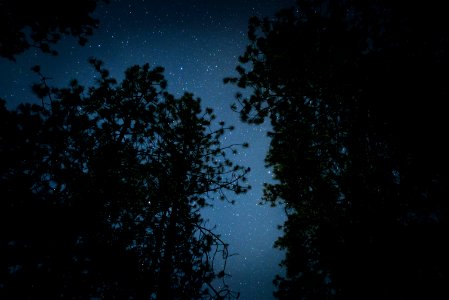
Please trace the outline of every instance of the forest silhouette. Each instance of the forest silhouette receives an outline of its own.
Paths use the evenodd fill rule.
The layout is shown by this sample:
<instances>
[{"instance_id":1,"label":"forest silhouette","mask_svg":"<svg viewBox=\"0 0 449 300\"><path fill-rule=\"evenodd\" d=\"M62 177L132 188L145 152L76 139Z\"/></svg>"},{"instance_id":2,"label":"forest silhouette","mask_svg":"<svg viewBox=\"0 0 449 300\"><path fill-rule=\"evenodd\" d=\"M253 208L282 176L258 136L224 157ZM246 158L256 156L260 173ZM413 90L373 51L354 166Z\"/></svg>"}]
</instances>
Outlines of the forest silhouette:
<instances>
[{"instance_id":1,"label":"forest silhouette","mask_svg":"<svg viewBox=\"0 0 449 300\"><path fill-rule=\"evenodd\" d=\"M221 136L234 128L217 121L211 108L202 109L200 100L187 92L178 99L167 91L162 67L132 66L125 71L125 78L119 84L96 58L89 61L98 75L96 85L86 88L73 79L67 88L50 87L39 65L31 68L41 80L31 88L42 104L23 103L13 110L7 110L5 101L1 101L1 205L0 210L1 244L0 299L234 299L240 295L226 284L226 262L229 255L228 244L205 223L199 212L215 199L232 202L227 196L246 192L250 187L245 181L249 169L234 164L229 157L247 144L221 145ZM65 24L66 8L52 19L38 18L30 28L30 38L21 30L28 25L20 18L10 18L8 30L17 32L2 31L0 55L11 60L35 43L44 52L53 52L49 46L58 42L47 37L63 34L71 34L83 39L98 22L90 17L90 10L83 6L83 14L76 15L73 23ZM7 16L20 12L14 4ZM20 38L9 39L11 34Z\"/></svg>"},{"instance_id":2,"label":"forest silhouette","mask_svg":"<svg viewBox=\"0 0 449 300\"><path fill-rule=\"evenodd\" d=\"M433 0L425 3L373 0L362 1L298 0L295 7L279 11L274 18L250 18L248 30L248 46L239 59L237 75L223 80L242 89L231 108L241 115L241 121L255 125L271 122L270 147L264 162L273 169L275 182L265 184L263 203L285 207L287 218L275 247L285 250L284 275L274 278L277 299L443 299L448 285L448 148L445 138L445 103L448 99L449 22L443 4ZM236 299L241 294L226 283L228 244L203 221L200 210L217 200L230 201L227 195L245 193L250 187L246 181L249 169L235 164L230 157L247 144L223 145L221 137L234 128L216 120L212 108L201 108L201 101L188 92L178 98L168 93L162 67L129 66L121 83L116 81L98 58L89 60L99 78L93 87L82 87L75 79L65 88L51 87L39 65L32 69L40 81L32 87L40 104L24 103L10 110L3 99L0 104L0 299ZM33 47L45 53L58 54L51 48L65 35L76 36L83 45L99 23L91 15L99 1L70 1L62 7L44 0L31 16L20 1L0 3L0 59L12 60Z\"/></svg>"},{"instance_id":3,"label":"forest silhouette","mask_svg":"<svg viewBox=\"0 0 449 300\"><path fill-rule=\"evenodd\" d=\"M268 119L272 125L270 148L265 163L273 169L277 183L265 185L264 200L273 205L284 205L289 218L283 226L283 236L276 242L276 246L287 251L283 263L287 275L276 279L278 299L444 299L448 282L448 214L448 150L445 125L445 103L448 99L447 73L449 48L448 19L441 5L433 1L427 3L392 1L304 1L297 1L297 8L282 11L273 19L252 18L249 27L249 46L240 59L239 76L224 80L253 91L249 97L238 96L234 109L239 110L243 121L258 124Z\"/></svg>"}]
</instances>

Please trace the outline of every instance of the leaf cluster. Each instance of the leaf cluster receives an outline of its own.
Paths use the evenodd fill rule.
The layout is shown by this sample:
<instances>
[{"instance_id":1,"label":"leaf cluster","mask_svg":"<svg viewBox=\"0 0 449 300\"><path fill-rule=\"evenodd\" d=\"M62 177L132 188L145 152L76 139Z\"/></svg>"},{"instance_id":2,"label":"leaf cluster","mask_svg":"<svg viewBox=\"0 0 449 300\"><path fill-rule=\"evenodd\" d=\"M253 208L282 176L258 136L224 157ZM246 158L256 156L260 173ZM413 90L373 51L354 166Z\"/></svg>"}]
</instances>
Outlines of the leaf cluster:
<instances>
[{"instance_id":1,"label":"leaf cluster","mask_svg":"<svg viewBox=\"0 0 449 300\"><path fill-rule=\"evenodd\" d=\"M69 35L77 38L80 45L86 44L87 38L93 34L93 30L98 27L98 20L92 17L92 13L95 9L99 1L95 0L69 1L59 2L44 0L46 1L0 1L0 56L14 61L16 56L31 48L36 48L45 53L56 55L57 51L52 48L53 45L60 41L63 36Z\"/></svg>"}]
</instances>

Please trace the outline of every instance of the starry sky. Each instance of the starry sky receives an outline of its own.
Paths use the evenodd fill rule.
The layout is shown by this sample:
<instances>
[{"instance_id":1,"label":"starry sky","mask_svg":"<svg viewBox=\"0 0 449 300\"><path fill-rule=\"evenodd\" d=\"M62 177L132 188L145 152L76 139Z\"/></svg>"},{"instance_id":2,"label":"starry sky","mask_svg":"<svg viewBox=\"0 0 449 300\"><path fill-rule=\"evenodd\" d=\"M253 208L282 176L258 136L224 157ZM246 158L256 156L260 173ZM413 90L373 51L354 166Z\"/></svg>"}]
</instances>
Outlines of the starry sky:
<instances>
[{"instance_id":1,"label":"starry sky","mask_svg":"<svg viewBox=\"0 0 449 300\"><path fill-rule=\"evenodd\" d=\"M264 160L269 141L266 135L270 125L254 126L241 123L238 114L231 111L230 106L233 102L237 87L223 84L223 77L236 75L235 68L238 63L238 56L242 54L247 44L247 24L250 16L273 16L279 9L294 6L294 0L207 0L123 1L111 0L109 4L101 4L93 15L100 20L100 25L85 47L80 47L75 38L65 37L55 48L60 54L56 57L43 54L36 50L30 50L18 56L16 63L0 58L0 97L7 101L9 108L15 108L19 102L40 102L31 93L31 84L40 79L29 69L38 63L44 75L50 78L49 85L61 87L66 86L75 77L82 84L89 85L94 82L96 74L87 61L91 56L102 60L112 76L119 80L123 78L123 71L132 65L148 63L152 66L164 66L169 92L178 96L187 91L202 99L203 106L213 107L218 119L233 125L237 128L223 138L223 144L249 142L250 148L241 150L234 160L238 163L252 168L249 180L253 188L247 195L234 197L236 204L232 205L217 200L212 208L205 209L203 215L230 246L230 252L238 254L229 258L227 271L233 276L227 281L233 289L241 292L241 300L255 299L260 300L273 299L274 287L271 282L276 274L283 274L278 265L284 254L273 247L273 243L281 233L277 228L286 218L282 207L273 208L268 205L259 205L263 183L272 180L270 170L264 167Z\"/></svg>"}]
</instances>

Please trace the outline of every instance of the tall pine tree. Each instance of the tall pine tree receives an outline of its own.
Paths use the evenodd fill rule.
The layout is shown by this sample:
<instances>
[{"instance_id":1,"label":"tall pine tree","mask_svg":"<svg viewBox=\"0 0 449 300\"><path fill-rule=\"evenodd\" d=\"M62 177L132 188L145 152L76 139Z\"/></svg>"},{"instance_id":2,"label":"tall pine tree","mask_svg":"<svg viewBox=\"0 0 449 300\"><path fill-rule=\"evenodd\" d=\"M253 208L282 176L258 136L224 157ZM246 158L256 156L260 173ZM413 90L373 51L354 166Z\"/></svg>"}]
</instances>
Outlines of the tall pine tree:
<instances>
[{"instance_id":1,"label":"tall pine tree","mask_svg":"<svg viewBox=\"0 0 449 300\"><path fill-rule=\"evenodd\" d=\"M448 283L447 233L448 229L447 201L448 197L448 147L445 141L445 102L448 96L446 69L449 65L449 23L440 3L408 3L372 0L360 2L355 1L299 0L296 7L279 12L274 19L251 18L248 35L250 42L237 67L238 77L224 80L252 90L249 97L237 96L236 110L240 111L243 121L258 124L269 118L272 124L271 145L266 158L267 165L273 168L277 183L265 185L264 199L271 204L285 205L288 218L283 227L284 233L275 245L287 251L283 262L287 276L277 278L277 298L282 299L402 299L416 298L439 299Z\"/></svg>"},{"instance_id":2,"label":"tall pine tree","mask_svg":"<svg viewBox=\"0 0 449 300\"><path fill-rule=\"evenodd\" d=\"M231 200L227 198L228 193L244 193L249 187L245 182L248 169L234 164L228 157L239 145L221 146L220 137L233 128L221 122L215 125L213 109L202 110L198 99L187 93L178 99L167 92L162 67L151 69L149 65L133 66L126 71L124 80L118 84L102 66L101 61L91 60L99 75L97 85L86 89L73 80L68 88L48 88L45 78L32 89L42 98L42 105L23 104L16 110L8 111L2 102L1 135L1 226L0 298L93 299L231 299L239 296L224 281L228 275L222 267L228 256L228 245L207 226L200 213L202 208L211 204L213 199ZM41 73L37 66L34 71Z\"/></svg>"}]
</instances>

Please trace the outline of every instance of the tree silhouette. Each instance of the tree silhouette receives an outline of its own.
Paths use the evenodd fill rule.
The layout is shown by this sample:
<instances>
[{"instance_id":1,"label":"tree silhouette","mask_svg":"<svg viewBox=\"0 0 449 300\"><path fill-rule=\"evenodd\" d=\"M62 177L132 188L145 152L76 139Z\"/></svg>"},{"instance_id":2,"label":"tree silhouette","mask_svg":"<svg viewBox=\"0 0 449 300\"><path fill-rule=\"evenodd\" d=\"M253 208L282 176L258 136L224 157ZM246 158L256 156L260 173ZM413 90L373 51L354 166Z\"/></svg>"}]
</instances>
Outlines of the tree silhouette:
<instances>
[{"instance_id":1,"label":"tree silhouette","mask_svg":"<svg viewBox=\"0 0 449 300\"><path fill-rule=\"evenodd\" d=\"M240 145L220 145L220 136L233 128L222 123L214 124L213 109L202 110L198 99L187 93L178 99L167 92L162 67L151 69L148 64L127 69L124 80L118 85L99 60L90 61L100 75L96 86L86 89L73 80L69 87L60 89L48 87L44 77L33 89L42 99L42 105L21 104L17 110L8 111L2 101L1 114L1 174L0 187L2 194L0 213L1 227L0 298L87 299L230 299L239 297L226 283L226 261L229 255L228 246L201 218L200 209L208 205L217 197L232 202L227 196L227 192L244 193L250 187L245 184L247 169L235 164L226 156ZM33 69L40 74L39 66Z\"/></svg>"},{"instance_id":2,"label":"tree silhouette","mask_svg":"<svg viewBox=\"0 0 449 300\"><path fill-rule=\"evenodd\" d=\"M44 0L45 1L26 1L19 0L15 1L0 1L0 56L11 60L15 60L16 55L20 54L32 47L36 47L45 53L58 54L55 50L50 47L51 44L55 44L60 40L63 35L69 35L79 38L79 45L84 45L87 41L87 37L91 36L94 30L98 25L98 20L92 18L91 13L95 10L98 0L66 1L61 2Z\"/></svg>"},{"instance_id":3,"label":"tree silhouette","mask_svg":"<svg viewBox=\"0 0 449 300\"><path fill-rule=\"evenodd\" d=\"M408 299L414 298L441 299L448 282L448 217L447 213L448 147L445 141L445 101L448 95L446 70L449 65L449 40L448 21L440 4L407 3L382 1L352 1L300 0L296 7L279 12L274 19L250 19L248 35L250 42L237 67L238 77L224 80L252 90L249 98L238 94L234 109L239 110L243 121L258 124L269 118L272 124L271 143L265 162L273 169L278 183L265 185L264 200L273 205L284 204L288 218L283 227L283 235L275 245L287 251L283 264L287 271L285 278L279 277L275 280L278 288L276 295L279 299Z\"/></svg>"}]
</instances>

